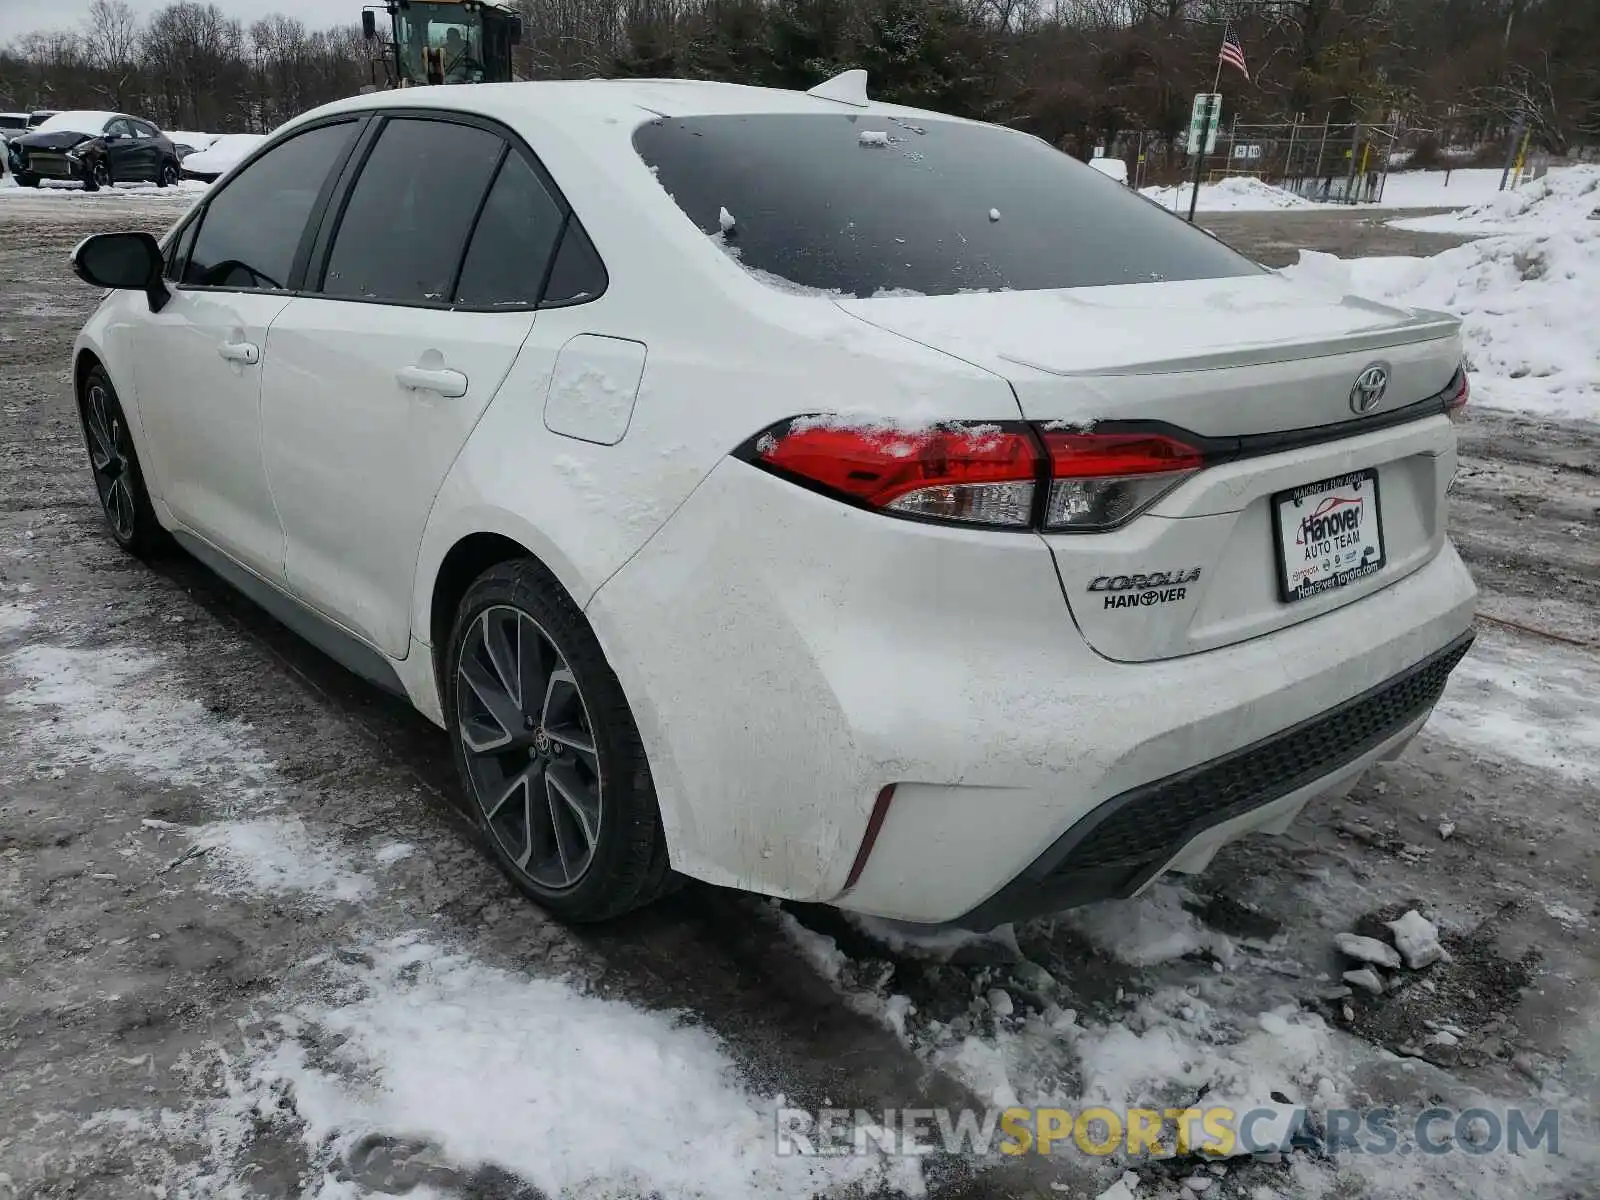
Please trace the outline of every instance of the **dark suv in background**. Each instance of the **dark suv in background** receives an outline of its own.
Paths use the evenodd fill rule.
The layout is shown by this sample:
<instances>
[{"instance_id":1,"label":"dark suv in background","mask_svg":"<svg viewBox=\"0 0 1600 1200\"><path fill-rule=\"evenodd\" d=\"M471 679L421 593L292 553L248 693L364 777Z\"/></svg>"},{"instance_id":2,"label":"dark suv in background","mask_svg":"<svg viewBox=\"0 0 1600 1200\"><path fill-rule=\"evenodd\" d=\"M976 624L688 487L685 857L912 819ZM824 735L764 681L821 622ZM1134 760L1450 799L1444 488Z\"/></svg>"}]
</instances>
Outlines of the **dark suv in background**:
<instances>
[{"instance_id":1,"label":"dark suv in background","mask_svg":"<svg viewBox=\"0 0 1600 1200\"><path fill-rule=\"evenodd\" d=\"M8 148L9 167L20 186L36 187L46 179L81 183L85 190L94 191L117 182L149 181L166 188L180 180L179 157L171 141L152 123L120 113L92 111L57 112L29 132L10 137Z\"/></svg>"}]
</instances>

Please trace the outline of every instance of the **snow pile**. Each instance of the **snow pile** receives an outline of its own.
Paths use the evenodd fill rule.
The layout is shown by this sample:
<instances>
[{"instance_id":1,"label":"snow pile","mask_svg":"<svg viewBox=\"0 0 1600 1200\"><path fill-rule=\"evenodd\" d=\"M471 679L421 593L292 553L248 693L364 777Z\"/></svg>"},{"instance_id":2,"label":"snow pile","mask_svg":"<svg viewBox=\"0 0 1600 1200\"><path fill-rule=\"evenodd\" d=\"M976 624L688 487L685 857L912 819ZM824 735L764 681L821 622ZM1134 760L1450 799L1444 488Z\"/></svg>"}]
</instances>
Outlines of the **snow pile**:
<instances>
[{"instance_id":1,"label":"snow pile","mask_svg":"<svg viewBox=\"0 0 1600 1200\"><path fill-rule=\"evenodd\" d=\"M1480 203L1455 213L1406 219L1392 223L1398 228L1416 231L1467 234L1544 233L1558 228L1569 229L1581 228L1589 220L1600 221L1600 166L1585 165L1556 170L1515 190L1497 191Z\"/></svg>"},{"instance_id":2,"label":"snow pile","mask_svg":"<svg viewBox=\"0 0 1600 1200\"><path fill-rule=\"evenodd\" d=\"M279 1035L236 1085L234 1122L279 1109L285 1098L304 1125L301 1137L313 1163L335 1173L376 1133L402 1140L465 1172L490 1163L551 1196L661 1195L732 1199L750 1196L803 1199L835 1189L895 1186L921 1191L917 1160L889 1164L874 1156L824 1160L776 1155L773 1140L779 1098L761 1099L746 1092L731 1060L713 1034L663 1015L579 993L564 980L527 978L415 938L400 936L343 956L352 967L330 966L335 980L279 1018Z\"/></svg>"},{"instance_id":3,"label":"snow pile","mask_svg":"<svg viewBox=\"0 0 1600 1200\"><path fill-rule=\"evenodd\" d=\"M1552 417L1600 419L1600 359L1594 347L1595 313L1600 310L1600 220L1577 228L1553 228L1544 235L1519 235L1482 239L1428 258L1399 257L1346 260L1302 250L1300 263L1283 271L1287 277L1404 307L1447 311L1461 318L1476 404Z\"/></svg>"},{"instance_id":4,"label":"snow pile","mask_svg":"<svg viewBox=\"0 0 1600 1200\"><path fill-rule=\"evenodd\" d=\"M1286 190L1263 182L1253 177L1236 176L1201 186L1197 206L1200 211L1214 212L1243 211L1267 211L1285 209L1315 209L1327 206L1306 200ZM1142 195L1170 210L1187 212L1192 184L1183 184L1176 187L1149 187L1141 190Z\"/></svg>"}]
</instances>

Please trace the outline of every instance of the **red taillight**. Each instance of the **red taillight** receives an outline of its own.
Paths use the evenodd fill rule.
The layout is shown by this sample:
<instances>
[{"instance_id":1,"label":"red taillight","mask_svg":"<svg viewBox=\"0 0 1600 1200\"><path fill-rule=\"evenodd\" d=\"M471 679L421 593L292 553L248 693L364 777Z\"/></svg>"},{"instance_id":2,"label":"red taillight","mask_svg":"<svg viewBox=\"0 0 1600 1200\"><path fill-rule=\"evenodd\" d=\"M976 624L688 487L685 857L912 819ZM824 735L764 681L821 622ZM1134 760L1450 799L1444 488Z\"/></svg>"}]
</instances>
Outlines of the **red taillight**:
<instances>
[{"instance_id":1,"label":"red taillight","mask_svg":"<svg viewBox=\"0 0 1600 1200\"><path fill-rule=\"evenodd\" d=\"M1185 478L1206 464L1203 451L1168 435L1139 432L1075 432L1045 428L1040 432L1050 461L1051 484L1044 521L1045 529L1061 531L1098 531L1116 527L1146 509Z\"/></svg>"},{"instance_id":2,"label":"red taillight","mask_svg":"<svg viewBox=\"0 0 1600 1200\"><path fill-rule=\"evenodd\" d=\"M1029 431L992 426L952 425L911 432L889 428L855 428L801 419L766 432L754 443L753 458L767 467L868 506L915 517L973 524L1026 527L1031 523L1038 467L1038 447Z\"/></svg>"},{"instance_id":3,"label":"red taillight","mask_svg":"<svg viewBox=\"0 0 1600 1200\"><path fill-rule=\"evenodd\" d=\"M1470 395L1470 386L1466 369L1462 368L1458 372L1445 399L1444 406L1446 414L1453 420L1462 420Z\"/></svg>"},{"instance_id":4,"label":"red taillight","mask_svg":"<svg viewBox=\"0 0 1600 1200\"><path fill-rule=\"evenodd\" d=\"M1207 453L1179 438L1151 431L1086 431L1016 423L993 425L950 423L922 430L851 426L836 418L800 417L773 427L743 447L739 456L810 487L882 511L923 520L1062 532L1095 532L1114 528L1133 518L1207 462Z\"/></svg>"}]
</instances>

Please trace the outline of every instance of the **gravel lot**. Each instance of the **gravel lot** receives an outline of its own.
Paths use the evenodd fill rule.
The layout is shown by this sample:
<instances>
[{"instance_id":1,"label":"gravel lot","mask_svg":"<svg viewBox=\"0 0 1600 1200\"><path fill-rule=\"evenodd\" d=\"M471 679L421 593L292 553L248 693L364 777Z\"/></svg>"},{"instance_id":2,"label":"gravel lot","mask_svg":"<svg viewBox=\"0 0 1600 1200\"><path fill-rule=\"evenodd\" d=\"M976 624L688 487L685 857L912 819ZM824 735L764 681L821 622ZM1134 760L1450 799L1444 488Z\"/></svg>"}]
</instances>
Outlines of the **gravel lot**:
<instances>
[{"instance_id":1,"label":"gravel lot","mask_svg":"<svg viewBox=\"0 0 1600 1200\"><path fill-rule=\"evenodd\" d=\"M659 907L601 931L567 931L522 901L476 852L459 813L443 734L320 657L183 557L149 568L122 556L103 533L69 392L70 343L97 296L69 275L65 254L85 233L113 227L165 228L192 197L121 192L107 197L0 195L0 1037L0 1197L420 1195L527 1198L552 1189L512 1154L454 1156L423 1129L373 1122L357 1137L320 1134L313 1096L245 1070L264 1041L289 1039L313 1062L337 1060L342 1037L329 1025L284 1026L286 1006L337 1001L355 984L327 972L373 970L374 947L402 937L446 946L518 981L551 979L710 1031L750 1093L849 1107L964 1104L993 1098L936 1050L938 1036L1015 966L1015 952L974 953L939 962L882 943L823 909L780 914L766 901L691 885ZM1474 411L1465 429L1452 532L1480 582L1486 621L1449 710L1396 762L1372 772L1347 799L1313 808L1287 836L1233 846L1204 875L1106 917L1180 912L1189 933L1234 939L1230 962L1199 952L1141 964L1097 936L1095 922L1042 922L1017 931L1017 949L1058 981L1057 1006L1112 1024L1160 989L1228 987L1239 1015L1289 1003L1322 1014L1346 1047L1382 1049L1350 1069L1371 1098L1429 1096L1460 1107L1479 1094L1564 1108L1569 1162L1520 1195L1591 1196L1600 1055L1600 756L1584 738L1600 725L1600 429ZM1339 972L1331 937L1412 906L1438 913L1455 962L1434 969L1436 987L1351 1003L1321 998ZM1385 230L1351 214L1221 214L1209 222L1232 243L1277 262L1288 245L1349 252L1429 253L1451 240ZM942 1159L923 1166L930 1193L941 1197L1096 1195L1116 1177L1083 1158L1044 1158L996 1167ZM270 809L276 831L297 830L291 886L230 868L229 838ZM1297 1195L1286 1165L1237 1165L1209 1196ZM1082 1074L1074 1053L1040 1051L1030 1083ZM875 1002L893 992L916 1004L903 1037L880 1019ZM325 847L357 865L319 888L306 868ZM1438 1196L1502 1194L1440 1167ZM1028 1031L990 1014L978 1040L1003 1047ZM596 1113L622 1135L674 1114ZM1464 1027L1458 1046L1431 1043L1440 1022ZM1374 1195L1372 1176L1356 1174L1338 1196ZM500 1064L513 1074L539 1057L524 1045ZM1018 988L1018 1023L1038 1008Z\"/></svg>"}]
</instances>

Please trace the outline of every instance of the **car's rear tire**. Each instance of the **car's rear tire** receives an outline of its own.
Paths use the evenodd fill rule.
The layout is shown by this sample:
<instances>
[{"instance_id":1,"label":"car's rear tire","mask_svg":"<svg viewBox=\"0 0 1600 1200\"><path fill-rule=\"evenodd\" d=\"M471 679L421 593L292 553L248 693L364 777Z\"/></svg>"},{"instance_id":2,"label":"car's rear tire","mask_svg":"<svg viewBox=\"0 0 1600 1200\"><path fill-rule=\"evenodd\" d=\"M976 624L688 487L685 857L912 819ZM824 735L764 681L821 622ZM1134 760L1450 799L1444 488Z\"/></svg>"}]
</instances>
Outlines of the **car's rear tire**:
<instances>
[{"instance_id":1,"label":"car's rear tire","mask_svg":"<svg viewBox=\"0 0 1600 1200\"><path fill-rule=\"evenodd\" d=\"M142 559L155 556L168 546L170 538L157 521L119 399L105 369L97 364L86 373L80 386L79 409L95 487L111 535L121 548Z\"/></svg>"},{"instance_id":2,"label":"car's rear tire","mask_svg":"<svg viewBox=\"0 0 1600 1200\"><path fill-rule=\"evenodd\" d=\"M162 163L159 169L156 184L158 188L166 188L176 185L179 179L179 167L177 163L170 160Z\"/></svg>"},{"instance_id":3,"label":"car's rear tire","mask_svg":"<svg viewBox=\"0 0 1600 1200\"><path fill-rule=\"evenodd\" d=\"M604 921L651 902L670 888L671 877L659 811L645 751L622 689L581 612L548 571L531 558L497 564L478 577L460 602L447 649L441 690L457 768L485 844L496 862L520 890L560 918L574 922Z\"/></svg>"}]
</instances>

